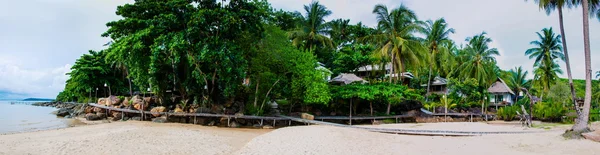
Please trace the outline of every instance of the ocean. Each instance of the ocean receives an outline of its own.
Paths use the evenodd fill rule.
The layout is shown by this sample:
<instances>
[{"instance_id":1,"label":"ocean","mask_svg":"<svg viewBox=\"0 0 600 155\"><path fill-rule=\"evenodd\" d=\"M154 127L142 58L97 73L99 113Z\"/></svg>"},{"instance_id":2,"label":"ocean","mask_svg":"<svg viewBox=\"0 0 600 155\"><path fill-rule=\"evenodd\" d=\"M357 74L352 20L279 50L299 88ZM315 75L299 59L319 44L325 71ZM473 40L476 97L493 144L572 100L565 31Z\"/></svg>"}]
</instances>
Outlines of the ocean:
<instances>
[{"instance_id":1,"label":"ocean","mask_svg":"<svg viewBox=\"0 0 600 155\"><path fill-rule=\"evenodd\" d=\"M63 128L69 127L72 121L70 119L60 118L51 113L57 109L50 107L41 107L23 104L11 104L11 101L0 101L0 134L5 134L25 132L54 129Z\"/></svg>"}]
</instances>

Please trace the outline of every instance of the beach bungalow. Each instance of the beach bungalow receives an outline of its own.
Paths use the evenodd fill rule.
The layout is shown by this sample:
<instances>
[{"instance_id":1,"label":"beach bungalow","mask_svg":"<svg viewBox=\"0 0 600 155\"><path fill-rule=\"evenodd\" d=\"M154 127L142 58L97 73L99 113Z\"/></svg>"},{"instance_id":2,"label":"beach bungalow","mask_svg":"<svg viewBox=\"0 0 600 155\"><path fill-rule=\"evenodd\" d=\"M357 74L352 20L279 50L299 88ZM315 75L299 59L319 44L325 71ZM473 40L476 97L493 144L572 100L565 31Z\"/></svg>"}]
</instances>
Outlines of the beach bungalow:
<instances>
[{"instance_id":1,"label":"beach bungalow","mask_svg":"<svg viewBox=\"0 0 600 155\"><path fill-rule=\"evenodd\" d=\"M391 70L392 66L391 63L387 63L383 68L379 67L382 65L368 65L360 67L359 67L357 71L355 72L358 77L365 78L369 77L374 78L374 76L380 75L384 75L383 78L389 78L391 75L393 78L398 77L398 74L391 74ZM413 74L409 72L404 72L400 74L401 79L402 77L403 84L407 84L406 85L410 83L410 80L414 78Z\"/></svg>"},{"instance_id":2,"label":"beach bungalow","mask_svg":"<svg viewBox=\"0 0 600 155\"><path fill-rule=\"evenodd\" d=\"M429 94L436 94L441 95L448 94L449 92L447 79L437 76L436 76L432 82L431 80L431 84L429 88ZM428 84L424 84L420 86L424 87L423 88L427 89Z\"/></svg>"},{"instance_id":3,"label":"beach bungalow","mask_svg":"<svg viewBox=\"0 0 600 155\"><path fill-rule=\"evenodd\" d=\"M489 99L490 103L489 106L504 106L511 105L515 102L513 101L515 93L507 86L507 85L502 79L498 78L488 89L488 93L490 94L490 98Z\"/></svg>"}]
</instances>

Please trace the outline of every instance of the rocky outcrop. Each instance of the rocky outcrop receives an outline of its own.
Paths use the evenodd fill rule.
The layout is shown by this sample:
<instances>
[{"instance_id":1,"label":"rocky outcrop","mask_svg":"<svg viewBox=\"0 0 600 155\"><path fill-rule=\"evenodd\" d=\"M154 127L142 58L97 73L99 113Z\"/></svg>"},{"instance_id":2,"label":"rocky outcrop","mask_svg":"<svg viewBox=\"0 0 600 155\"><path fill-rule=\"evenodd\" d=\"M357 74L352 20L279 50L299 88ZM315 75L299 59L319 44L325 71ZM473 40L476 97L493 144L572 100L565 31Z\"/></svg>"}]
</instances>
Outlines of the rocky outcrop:
<instances>
[{"instance_id":1,"label":"rocky outcrop","mask_svg":"<svg viewBox=\"0 0 600 155\"><path fill-rule=\"evenodd\" d=\"M31 105L36 106L53 107L59 109L53 113L57 115L57 116L62 117L66 117L68 118L79 115L85 113L83 112L87 106L85 104L79 103L74 103L54 102L40 102L38 103L34 103Z\"/></svg>"},{"instance_id":2,"label":"rocky outcrop","mask_svg":"<svg viewBox=\"0 0 600 155\"><path fill-rule=\"evenodd\" d=\"M64 117L68 115L70 115L70 113L71 113L69 109L65 108L63 108L59 109L57 112L56 110L56 115L60 117Z\"/></svg>"},{"instance_id":3,"label":"rocky outcrop","mask_svg":"<svg viewBox=\"0 0 600 155\"><path fill-rule=\"evenodd\" d=\"M166 107L162 106L158 106L160 107L155 107L151 109L151 112L153 112L152 116L153 115L155 117L159 117L162 115L160 114L154 114L154 113L158 112L159 113L165 112L166 111Z\"/></svg>"},{"instance_id":4,"label":"rocky outcrop","mask_svg":"<svg viewBox=\"0 0 600 155\"><path fill-rule=\"evenodd\" d=\"M98 115L91 113L89 113L85 115L86 120L91 121L100 120L100 117Z\"/></svg>"}]
</instances>

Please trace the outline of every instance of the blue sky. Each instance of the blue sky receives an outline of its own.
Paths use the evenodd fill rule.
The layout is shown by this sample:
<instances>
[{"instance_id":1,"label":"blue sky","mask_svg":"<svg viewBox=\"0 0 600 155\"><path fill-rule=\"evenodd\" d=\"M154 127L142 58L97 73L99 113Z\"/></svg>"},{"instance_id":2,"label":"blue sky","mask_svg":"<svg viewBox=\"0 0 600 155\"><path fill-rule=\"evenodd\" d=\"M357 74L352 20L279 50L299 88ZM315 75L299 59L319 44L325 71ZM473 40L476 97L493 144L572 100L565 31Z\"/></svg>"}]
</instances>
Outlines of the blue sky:
<instances>
[{"instance_id":1,"label":"blue sky","mask_svg":"<svg viewBox=\"0 0 600 155\"><path fill-rule=\"evenodd\" d=\"M99 36L107 29L105 23L120 18L114 14L118 5L132 2L132 0L30 0L26 1L4 1L0 7L0 55L0 97L6 96L15 98L32 97L40 97L53 98L64 88L64 82L69 78L64 74L69 72L71 66L78 57L90 50L100 50L109 39ZM533 1L526 2L522 0L365 0L320 0L322 4L329 8L333 13L328 19L344 18L349 19L354 23L361 21L366 25L375 26L376 22L375 16L371 12L375 4L384 4L391 8L404 4L416 12L421 20L444 18L457 32L449 37L460 43L464 43L465 38L485 31L494 41L492 45L500 50L501 56L497 57L498 65L503 69L509 69L518 66L522 66L527 70L532 70L533 62L523 54L526 49L530 48L529 42L538 38L535 33L546 27L553 27L558 34L558 19L556 13L547 16L544 11L539 11ZM565 23L568 45L571 56L574 78L584 78L582 23L581 10L577 9L565 10ZM600 68L600 61L595 61L596 51L600 51L600 45L594 43L600 41L600 22L596 19L590 19L590 28L592 55L592 66L595 72ZM312 0L271 0L273 7L291 11L299 11L304 13L303 6ZM566 74L563 61L561 65Z\"/></svg>"}]
</instances>

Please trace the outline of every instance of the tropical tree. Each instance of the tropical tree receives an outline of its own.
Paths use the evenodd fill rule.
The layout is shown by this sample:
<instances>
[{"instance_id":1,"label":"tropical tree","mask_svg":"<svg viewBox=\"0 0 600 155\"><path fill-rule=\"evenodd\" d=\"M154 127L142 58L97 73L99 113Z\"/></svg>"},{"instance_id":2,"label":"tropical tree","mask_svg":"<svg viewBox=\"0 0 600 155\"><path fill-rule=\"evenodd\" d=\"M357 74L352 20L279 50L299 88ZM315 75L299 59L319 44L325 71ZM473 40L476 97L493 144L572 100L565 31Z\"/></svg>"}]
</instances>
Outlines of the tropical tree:
<instances>
[{"instance_id":1,"label":"tropical tree","mask_svg":"<svg viewBox=\"0 0 600 155\"><path fill-rule=\"evenodd\" d=\"M586 76L585 85L585 92L583 110L578 116L572 129L575 134L579 136L580 133L589 132L590 130L588 127L589 115L591 103L592 91L592 84L591 79L592 81L591 58L590 48L589 31L589 10L586 8L590 8L587 0L582 1L583 18L583 22L584 44L585 68L585 78Z\"/></svg>"},{"instance_id":2,"label":"tropical tree","mask_svg":"<svg viewBox=\"0 0 600 155\"><path fill-rule=\"evenodd\" d=\"M413 66L415 67L423 63L422 62L427 60L427 53L420 41L414 34L420 30L421 28L417 22L418 21L415 13L403 5L390 11L385 5L376 5L373 11L373 13L377 15L378 26L377 26L379 33L377 33L366 37L363 39L373 44L376 46L375 55L382 58L389 58L392 65L389 78L391 83L394 76L394 74L398 75L406 70L407 66Z\"/></svg>"},{"instance_id":3,"label":"tropical tree","mask_svg":"<svg viewBox=\"0 0 600 155\"><path fill-rule=\"evenodd\" d=\"M528 71L524 71L521 66L513 68L509 71L510 75L509 77L510 77L507 82L508 84L513 90L517 95L515 97L515 103L517 102L518 98L518 94L520 93L521 89L521 88L525 88L530 89L531 85L531 80L529 80L527 79Z\"/></svg>"},{"instance_id":4,"label":"tropical tree","mask_svg":"<svg viewBox=\"0 0 600 155\"><path fill-rule=\"evenodd\" d=\"M290 37L294 46L298 47L302 47L306 51L314 52L314 51L318 45L323 46L330 47L334 47L331 39L324 35L328 33L327 26L328 26L325 21L324 18L332 14L332 12L318 2L318 1L314 1L308 5L304 5L304 9L306 13L302 22L299 30L294 31L290 33Z\"/></svg>"},{"instance_id":5,"label":"tropical tree","mask_svg":"<svg viewBox=\"0 0 600 155\"><path fill-rule=\"evenodd\" d=\"M560 35L555 35L551 28L543 28L542 33L536 32L540 40L531 41L530 44L536 46L525 51L525 55L528 55L530 59L535 59L534 67L536 67L534 72L536 76L535 77L536 82L542 89L545 94L549 89L551 84L554 84L558 78L558 75L555 73L562 73L558 64L556 64L554 60L557 59L566 60L562 52L562 48L560 39Z\"/></svg>"},{"instance_id":6,"label":"tropical tree","mask_svg":"<svg viewBox=\"0 0 600 155\"><path fill-rule=\"evenodd\" d=\"M337 49L341 48L341 46L345 45L345 44L350 42L350 28L349 21L351 20L345 19L335 19L337 20L333 20L328 23L327 24L329 28L328 32L327 32L330 37L336 48Z\"/></svg>"},{"instance_id":7,"label":"tropical tree","mask_svg":"<svg viewBox=\"0 0 600 155\"><path fill-rule=\"evenodd\" d=\"M443 61L439 55L448 55L449 50L442 50L441 51L439 47L443 44L452 41L448 38L451 33L455 33L453 28L449 28L447 24L443 18L442 18L435 21L429 20L422 24L424 28L420 30L425 36L424 41L427 45L428 49L430 52L429 62L432 62L429 68L428 80L427 85L427 93L428 95L431 82L432 68L435 68L437 73L439 71L438 67L443 65Z\"/></svg>"},{"instance_id":8,"label":"tropical tree","mask_svg":"<svg viewBox=\"0 0 600 155\"><path fill-rule=\"evenodd\" d=\"M563 8L567 7L568 8L574 6L577 2L579 0L534 0L539 6L539 8L545 10L547 15L548 15L555 10L558 10L559 24L560 34L562 40L562 44L564 55L564 59L567 71L567 75L569 80L569 84L571 92L571 98L575 109L578 114L580 113L579 109L577 108L575 87L574 88L570 64L569 56L567 48L566 34L564 30L563 9Z\"/></svg>"},{"instance_id":9,"label":"tropical tree","mask_svg":"<svg viewBox=\"0 0 600 155\"><path fill-rule=\"evenodd\" d=\"M492 39L487 37L485 32L482 33L466 39L468 43L464 49L459 52L459 56L465 61L459 66L460 70L457 70L462 78L473 78L478 81L480 86L484 86L496 78L496 72L494 72L494 67L496 67L496 60L494 56L500 55L498 49L489 47L489 43L491 43Z\"/></svg>"}]
</instances>

